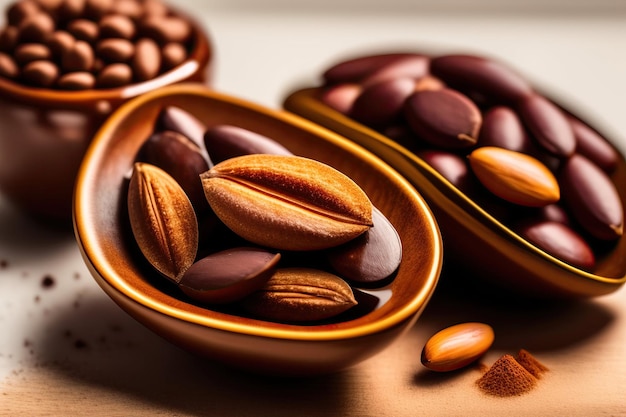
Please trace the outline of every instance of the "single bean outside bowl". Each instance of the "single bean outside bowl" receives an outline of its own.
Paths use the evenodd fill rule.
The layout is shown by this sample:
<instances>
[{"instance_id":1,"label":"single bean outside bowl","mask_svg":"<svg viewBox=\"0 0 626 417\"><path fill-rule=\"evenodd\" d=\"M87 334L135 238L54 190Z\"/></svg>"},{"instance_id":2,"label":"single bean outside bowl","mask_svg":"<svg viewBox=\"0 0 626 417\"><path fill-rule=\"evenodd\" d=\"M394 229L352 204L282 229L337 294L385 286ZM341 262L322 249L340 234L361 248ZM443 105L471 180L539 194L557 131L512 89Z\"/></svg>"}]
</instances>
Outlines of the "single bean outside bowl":
<instances>
[{"instance_id":1,"label":"single bean outside bowl","mask_svg":"<svg viewBox=\"0 0 626 417\"><path fill-rule=\"evenodd\" d=\"M622 235L626 194L626 163L622 155L600 132L513 69L497 59L465 54L446 55L401 52L368 55L341 61L324 72L322 85L293 91L284 101L284 108L339 133L372 151L410 180L430 204L441 227L451 277L467 282L468 276L513 295L556 298L579 298L599 296L613 292L626 282L626 240ZM543 174L544 184L528 182L519 172L529 172L528 167ZM409 80L414 88L397 88L401 79L404 85ZM533 155L532 162L526 163L524 154ZM538 192L539 201L528 197ZM523 207L519 203L546 207ZM493 187L499 183L512 188ZM372 115L379 116L384 113L383 122ZM530 212L535 217L523 221ZM561 199L558 205L549 203Z\"/></svg>"},{"instance_id":2,"label":"single bean outside bowl","mask_svg":"<svg viewBox=\"0 0 626 417\"><path fill-rule=\"evenodd\" d=\"M429 208L409 182L371 153L334 133L288 112L272 110L192 84L165 87L134 99L119 108L100 129L86 155L79 174L74 201L74 223L76 238L85 261L96 281L117 304L134 318L168 340L194 353L251 371L281 375L309 375L332 372L354 365L380 352L414 325L435 290L443 259L442 244L438 227ZM328 164L351 178L366 192L373 205L385 215L398 232L402 245L402 259L392 281L379 288L361 290L379 301L375 309L343 320L296 324L267 321L215 309L186 297L171 286L146 262L134 243L127 214L125 185L137 152L153 131L155 121L165 106L173 106L188 112L207 126L232 125L272 138L292 153Z\"/></svg>"}]
</instances>

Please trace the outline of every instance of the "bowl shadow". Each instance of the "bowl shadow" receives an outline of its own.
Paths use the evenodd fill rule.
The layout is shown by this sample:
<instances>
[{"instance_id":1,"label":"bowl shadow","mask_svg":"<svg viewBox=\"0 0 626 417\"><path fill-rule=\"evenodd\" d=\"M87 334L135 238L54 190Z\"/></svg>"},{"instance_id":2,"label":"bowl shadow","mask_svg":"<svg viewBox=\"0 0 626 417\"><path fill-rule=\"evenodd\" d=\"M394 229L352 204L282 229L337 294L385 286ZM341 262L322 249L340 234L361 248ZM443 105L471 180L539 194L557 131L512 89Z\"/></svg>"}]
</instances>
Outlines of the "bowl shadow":
<instances>
[{"instance_id":1,"label":"bowl shadow","mask_svg":"<svg viewBox=\"0 0 626 417\"><path fill-rule=\"evenodd\" d=\"M615 320L615 314L598 299L549 299L521 297L504 289L488 285L480 285L477 278L458 276L461 272L448 269L444 271L435 295L427 307L422 318L431 325L442 328L458 322L471 321L480 321L492 326L496 335L493 348L507 350L524 348L528 350L545 351L565 349L591 338L600 333Z\"/></svg>"},{"instance_id":2,"label":"bowl shadow","mask_svg":"<svg viewBox=\"0 0 626 417\"><path fill-rule=\"evenodd\" d=\"M71 222L62 220L46 221L40 220L26 214L0 195L0 247L6 247L17 252L33 251L38 252L44 252L57 246L59 242L64 241L74 240L72 226Z\"/></svg>"},{"instance_id":3,"label":"bowl shadow","mask_svg":"<svg viewBox=\"0 0 626 417\"><path fill-rule=\"evenodd\" d=\"M563 351L584 345L600 335L616 321L615 313L598 299L561 300L520 297L501 288L485 285L477 285L478 280L474 277L463 276L461 271L444 268L439 284L433 297L421 317L419 329L413 327L412 332L420 332L412 335L421 342L420 348L431 335L442 329L457 323L476 321L488 324L494 328L495 340L490 350L516 355L521 348L538 355ZM424 387L435 386L447 383L470 372L484 372L488 366L479 359L476 363L460 370L442 373L430 371L421 365L414 373L412 383Z\"/></svg>"},{"instance_id":4,"label":"bowl shadow","mask_svg":"<svg viewBox=\"0 0 626 417\"><path fill-rule=\"evenodd\" d=\"M171 344L150 331L122 312L111 300L95 296L81 301L78 315L76 310L59 315L58 319L46 325L41 356L43 364L53 370L60 383L65 379L75 383L129 398L133 401L157 407L175 414L194 415L217 415L224 416L263 415L263 410L271 410L271 415L276 417L298 415L305 405L309 416L343 415L346 407L352 406L346 393L355 375L354 371L348 370L322 376L303 378L274 377L246 372L195 356Z\"/></svg>"}]
</instances>

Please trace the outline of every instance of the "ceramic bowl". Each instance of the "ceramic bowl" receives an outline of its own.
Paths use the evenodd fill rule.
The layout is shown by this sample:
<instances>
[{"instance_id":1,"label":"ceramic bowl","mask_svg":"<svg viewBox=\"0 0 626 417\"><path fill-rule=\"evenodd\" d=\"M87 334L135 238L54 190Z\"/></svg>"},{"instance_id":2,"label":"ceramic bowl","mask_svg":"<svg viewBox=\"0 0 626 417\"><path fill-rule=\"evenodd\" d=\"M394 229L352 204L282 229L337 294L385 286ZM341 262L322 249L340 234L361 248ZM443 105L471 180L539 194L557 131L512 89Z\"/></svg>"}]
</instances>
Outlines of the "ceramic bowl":
<instances>
[{"instance_id":1,"label":"ceramic bowl","mask_svg":"<svg viewBox=\"0 0 626 417\"><path fill-rule=\"evenodd\" d=\"M442 244L438 228L430 210L418 192L399 174L368 151L328 130L287 112L272 110L192 84L171 86L141 96L120 107L107 121L94 138L79 172L74 203L74 223L76 237L86 263L97 282L119 306L150 329L185 349L248 370L283 375L306 375L332 372L357 363L381 351L415 323L434 291L442 263ZM399 232L403 247L403 258L394 280L388 286L371 292L380 296L380 306L363 316L335 323L312 325L295 325L267 322L214 311L182 298L179 293L155 284L155 272L145 264L134 247L127 224L123 184L137 150L150 133L157 114L164 105L181 107L209 126L217 124L232 124L260 133L276 140L298 155L316 159L340 170L358 183Z\"/></svg>"},{"instance_id":2,"label":"ceramic bowl","mask_svg":"<svg viewBox=\"0 0 626 417\"><path fill-rule=\"evenodd\" d=\"M213 49L207 34L201 26L190 19L193 29L192 50L185 62L151 80L117 88L73 91L29 87L0 77L0 168L0 191L20 209L36 218L49 222L63 221L69 224L71 220L72 204L72 194L77 172L85 152L98 128L115 109L128 100L149 91L168 85L185 81L209 83Z\"/></svg>"},{"instance_id":3,"label":"ceramic bowl","mask_svg":"<svg viewBox=\"0 0 626 417\"><path fill-rule=\"evenodd\" d=\"M474 279L477 284L489 284L488 289L505 290L502 294L548 298L583 298L601 296L617 290L626 282L626 238L622 237L612 249L597 259L597 265L591 273L565 263L529 243L462 193L421 158L391 139L327 106L318 99L322 89L313 87L296 90L285 99L284 107L289 110L336 132L373 152L409 180L423 196L433 211L442 232L446 257L446 265L450 265L456 278L463 280ZM626 163L622 157L612 177L626 208Z\"/></svg>"}]
</instances>

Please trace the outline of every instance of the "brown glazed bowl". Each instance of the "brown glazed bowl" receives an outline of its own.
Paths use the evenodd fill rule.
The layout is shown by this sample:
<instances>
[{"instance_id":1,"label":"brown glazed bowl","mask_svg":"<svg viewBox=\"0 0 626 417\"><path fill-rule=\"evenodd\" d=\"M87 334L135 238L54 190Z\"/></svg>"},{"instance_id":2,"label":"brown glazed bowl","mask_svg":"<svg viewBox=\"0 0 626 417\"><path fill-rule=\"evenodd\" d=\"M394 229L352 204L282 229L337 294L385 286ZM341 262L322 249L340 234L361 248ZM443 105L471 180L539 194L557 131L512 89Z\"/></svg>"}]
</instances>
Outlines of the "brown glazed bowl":
<instances>
[{"instance_id":1,"label":"brown glazed bowl","mask_svg":"<svg viewBox=\"0 0 626 417\"><path fill-rule=\"evenodd\" d=\"M77 172L82 158L94 135L104 120L121 104L137 96L164 86L181 82L208 82L210 77L212 49L209 38L201 26L190 20L193 27L193 48L187 60L179 66L148 81L117 88L80 91L68 91L29 87L0 77L0 191L19 208L39 219L49 222L61 220L70 223L72 208L72 194Z\"/></svg>"},{"instance_id":2,"label":"brown glazed bowl","mask_svg":"<svg viewBox=\"0 0 626 417\"><path fill-rule=\"evenodd\" d=\"M414 324L432 295L439 277L442 260L442 245L438 227L430 210L420 195L405 179L370 152L330 131L287 112L270 109L211 91L198 84L170 86L145 94L121 106L104 124L93 140L79 172L74 203L74 224L76 237L86 263L98 284L126 312L164 338L192 352L247 370L280 375L307 375L333 372L360 362L382 350ZM137 150L150 133L158 113L165 105L178 107L189 112L207 125L230 124L254 131L276 140L296 154L318 160L334 167L349 176L362 187L377 208L388 218L398 231L403 247L402 261L393 281L385 287L370 291L381 299L379 307L363 315L334 323L307 325L280 324L214 311L185 299L178 293L154 284L158 278L135 249L126 221L127 211L123 186Z\"/></svg>"},{"instance_id":3,"label":"brown glazed bowl","mask_svg":"<svg viewBox=\"0 0 626 417\"><path fill-rule=\"evenodd\" d=\"M475 279L472 284L484 284L480 290L487 289L514 296L546 298L567 298L571 299L601 296L616 291L626 282L626 237L621 237L613 248L598 259L594 271L588 272L565 263L531 244L496 219L455 187L420 157L391 139L327 106L319 99L321 88L312 87L295 91L287 97L284 103L284 108L332 130L373 152L409 180L424 197L434 213L442 233L446 255L445 270L450 266L459 279L468 280L470 274ZM626 208L626 162L622 157L611 178L617 187L622 203Z\"/></svg>"}]
</instances>

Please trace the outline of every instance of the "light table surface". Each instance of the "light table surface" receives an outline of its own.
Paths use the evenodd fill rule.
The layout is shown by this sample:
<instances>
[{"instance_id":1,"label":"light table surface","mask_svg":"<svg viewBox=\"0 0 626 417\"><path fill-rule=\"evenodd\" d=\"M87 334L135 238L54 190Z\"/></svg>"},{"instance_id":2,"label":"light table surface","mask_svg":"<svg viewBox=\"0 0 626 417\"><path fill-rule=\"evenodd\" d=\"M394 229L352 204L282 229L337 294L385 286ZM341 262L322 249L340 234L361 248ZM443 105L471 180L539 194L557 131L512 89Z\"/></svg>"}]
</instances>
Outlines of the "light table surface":
<instances>
[{"instance_id":1,"label":"light table surface","mask_svg":"<svg viewBox=\"0 0 626 417\"><path fill-rule=\"evenodd\" d=\"M101 291L84 266L71 231L51 230L23 216L0 196L0 415L49 416L72 415L137 416L394 416L626 416L626 288L598 299L562 304L501 303L497 300L467 299L437 291L422 317L407 334L382 353L341 373L308 379L286 380L246 374L193 356L165 342L127 316ZM510 15L391 13L334 13L330 10L303 11L212 10L209 2L178 1L177 6L190 10L208 28L216 49L214 89L277 108L289 91L318 82L321 70L342 57L372 50L430 47L444 51L471 50L499 57L568 100L614 137L621 149L626 149L626 54L626 15L618 13L604 16ZM459 322L477 320L493 325L497 341L481 362L490 366L499 356L525 348L551 369L532 392L515 398L495 398L484 395L474 384L482 372L476 367L449 374L431 373L420 365L420 352L427 338L439 329ZM53 286L43 285L46 277L53 278Z\"/></svg>"}]
</instances>

